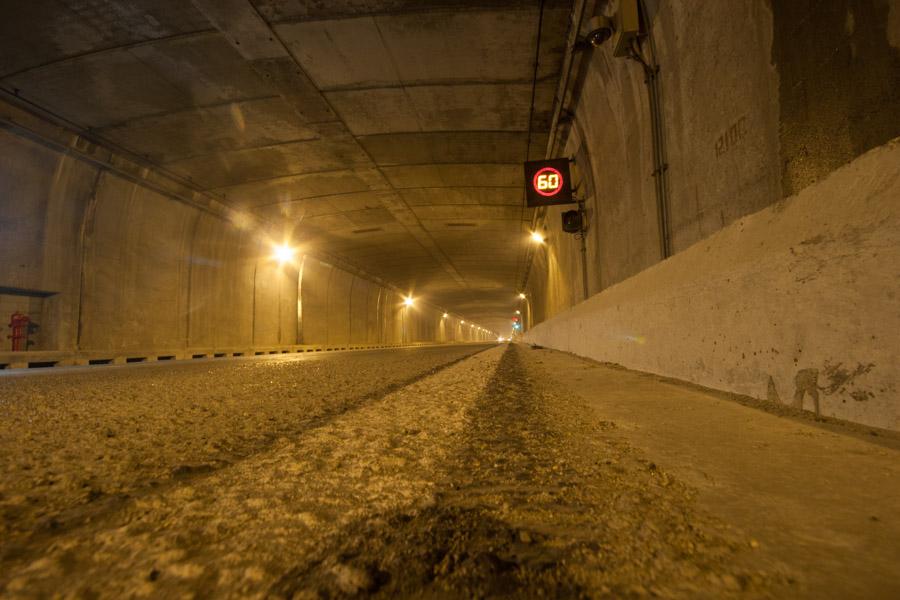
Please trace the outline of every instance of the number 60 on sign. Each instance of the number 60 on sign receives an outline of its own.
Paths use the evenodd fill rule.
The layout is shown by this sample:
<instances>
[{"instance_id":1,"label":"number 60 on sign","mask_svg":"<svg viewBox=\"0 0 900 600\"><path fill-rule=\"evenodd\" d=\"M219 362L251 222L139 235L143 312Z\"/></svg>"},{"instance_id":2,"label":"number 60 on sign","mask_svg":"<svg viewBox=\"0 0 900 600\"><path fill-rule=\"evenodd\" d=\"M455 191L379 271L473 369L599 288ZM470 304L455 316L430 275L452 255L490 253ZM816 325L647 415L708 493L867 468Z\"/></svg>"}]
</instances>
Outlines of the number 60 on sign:
<instances>
[{"instance_id":1,"label":"number 60 on sign","mask_svg":"<svg viewBox=\"0 0 900 600\"><path fill-rule=\"evenodd\" d=\"M529 161L524 164L525 170L526 196L528 206L541 206L573 203L568 159L562 158L539 161Z\"/></svg>"}]
</instances>

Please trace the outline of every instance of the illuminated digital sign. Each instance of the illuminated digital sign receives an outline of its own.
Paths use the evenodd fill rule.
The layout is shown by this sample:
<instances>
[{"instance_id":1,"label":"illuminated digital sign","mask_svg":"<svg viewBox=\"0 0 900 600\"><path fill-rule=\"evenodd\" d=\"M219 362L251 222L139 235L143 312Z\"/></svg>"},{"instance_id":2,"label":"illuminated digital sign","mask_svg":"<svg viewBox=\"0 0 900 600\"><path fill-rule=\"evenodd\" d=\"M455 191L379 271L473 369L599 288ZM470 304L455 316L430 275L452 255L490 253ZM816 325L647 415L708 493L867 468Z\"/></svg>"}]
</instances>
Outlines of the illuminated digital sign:
<instances>
[{"instance_id":1,"label":"illuminated digital sign","mask_svg":"<svg viewBox=\"0 0 900 600\"><path fill-rule=\"evenodd\" d=\"M569 160L565 158L537 161L529 161L524 163L527 206L532 207L574 203L569 167Z\"/></svg>"},{"instance_id":2,"label":"illuminated digital sign","mask_svg":"<svg viewBox=\"0 0 900 600\"><path fill-rule=\"evenodd\" d=\"M563 176L559 171L552 167L544 167L535 174L532 182L535 191L543 196L549 197L555 195L561 190L563 182Z\"/></svg>"}]
</instances>

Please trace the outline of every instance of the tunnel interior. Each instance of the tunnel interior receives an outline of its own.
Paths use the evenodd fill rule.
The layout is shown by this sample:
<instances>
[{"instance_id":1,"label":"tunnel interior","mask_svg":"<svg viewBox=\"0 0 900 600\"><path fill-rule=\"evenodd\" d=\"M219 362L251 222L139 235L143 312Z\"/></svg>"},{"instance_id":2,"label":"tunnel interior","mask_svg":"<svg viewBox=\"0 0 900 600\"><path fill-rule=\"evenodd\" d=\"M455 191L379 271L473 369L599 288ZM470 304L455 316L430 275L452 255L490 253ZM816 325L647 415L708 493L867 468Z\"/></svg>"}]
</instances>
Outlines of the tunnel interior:
<instances>
[{"instance_id":1,"label":"tunnel interior","mask_svg":"<svg viewBox=\"0 0 900 600\"><path fill-rule=\"evenodd\" d=\"M382 597L891 597L898 592L897 454L900 437L900 0L734 1L645 0L36 0L0 6L0 462L8 475L0 489L0 596L43 597L75 584L76 596ZM538 168L566 180L550 194L538 185ZM81 571L99 579L73 584Z\"/></svg>"},{"instance_id":2,"label":"tunnel interior","mask_svg":"<svg viewBox=\"0 0 900 600\"><path fill-rule=\"evenodd\" d=\"M65 351L158 351L271 346L406 343L483 339L505 328L512 296L523 276L526 212L520 204L519 163L546 146L570 8L566 3L506 7L453 2L398 10L389 3L323 7L243 2L108 4L93 9L51 2L14 8L6 19L2 87L16 112L4 120L4 150L13 236L4 236L5 286L48 295L46 300L30 295L22 307L42 325L29 349ZM274 246L290 246L289 261L272 261ZM403 307L404 296L420 300L416 310Z\"/></svg>"}]
</instances>

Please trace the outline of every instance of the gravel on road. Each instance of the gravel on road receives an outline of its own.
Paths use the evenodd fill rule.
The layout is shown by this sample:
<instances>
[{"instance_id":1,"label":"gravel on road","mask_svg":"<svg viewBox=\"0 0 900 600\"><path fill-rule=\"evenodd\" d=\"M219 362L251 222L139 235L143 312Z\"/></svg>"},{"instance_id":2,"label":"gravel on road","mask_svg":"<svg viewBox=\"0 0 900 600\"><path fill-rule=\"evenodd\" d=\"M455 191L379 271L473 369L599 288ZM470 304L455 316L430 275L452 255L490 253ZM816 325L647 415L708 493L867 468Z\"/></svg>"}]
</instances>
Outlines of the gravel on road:
<instances>
[{"instance_id":1,"label":"gravel on road","mask_svg":"<svg viewBox=\"0 0 900 600\"><path fill-rule=\"evenodd\" d=\"M164 381L147 374L102 396L118 408L110 412L145 434L108 467L88 470L103 491L113 481L132 492L77 522L21 539L17 553L5 551L0 567L0 592L7 597L207 597L294 598L391 597L668 597L743 598L791 596L792 577L788 568L755 560L752 538L696 507L693 491L618 437L615 424L593 418L589 406L536 377L529 351L513 345L480 352L460 347L455 354L419 351L385 355L368 365L361 354L312 363L233 366L258 378L252 383L226 368L208 374L187 374L192 392L179 398L174 377L166 404L129 394ZM228 460L216 464L212 450L182 456L161 446L182 444L178 435L201 439L206 435L230 441ZM47 391L57 404L47 411L51 436L74 435L63 390ZM91 454L69 443L52 465L65 477ZM35 521L32 513L11 511L4 514L8 529L25 532ZM86 447L133 434L127 427L106 439L99 421ZM216 420L188 407L215 405L217 416L233 404L234 415ZM3 439L4 461L25 447L37 454L33 438L14 448ZM292 392L307 388L317 368L320 395ZM154 414L163 411L191 420L174 424ZM151 471L162 482L156 487L138 485ZM464 359L425 377L417 375L466 355ZM182 465L211 465L185 474L172 472ZM370 377L381 395L355 386ZM47 465L35 461L32 477L45 477ZM30 503L43 511L52 494ZM262 436L241 425L252 417Z\"/></svg>"},{"instance_id":2,"label":"gravel on road","mask_svg":"<svg viewBox=\"0 0 900 600\"><path fill-rule=\"evenodd\" d=\"M204 475L239 461L270 446L277 439L298 434L361 404L376 399L485 348L481 346L446 346L330 354L70 369L51 373L11 373L0 376L0 540L0 561L12 560L24 553L33 539L46 539L116 507L134 495Z\"/></svg>"}]
</instances>

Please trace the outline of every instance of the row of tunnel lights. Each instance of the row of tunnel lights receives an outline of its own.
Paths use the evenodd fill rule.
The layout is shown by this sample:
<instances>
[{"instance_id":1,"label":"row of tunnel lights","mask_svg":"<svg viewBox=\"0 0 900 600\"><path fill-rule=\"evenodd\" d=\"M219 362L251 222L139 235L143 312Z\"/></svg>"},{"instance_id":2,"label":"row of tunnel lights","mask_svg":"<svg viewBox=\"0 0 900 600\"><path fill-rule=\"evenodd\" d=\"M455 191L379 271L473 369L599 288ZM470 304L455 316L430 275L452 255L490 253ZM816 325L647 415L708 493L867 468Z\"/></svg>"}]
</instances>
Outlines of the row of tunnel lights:
<instances>
[{"instance_id":1,"label":"row of tunnel lights","mask_svg":"<svg viewBox=\"0 0 900 600\"><path fill-rule=\"evenodd\" d=\"M539 231L532 231L530 237L532 241L538 244L542 244L545 242L545 238ZM404 300L404 304L407 306L412 306L414 302L413 298L408 296ZM527 298L526 293L522 292L517 295L520 300L524 300ZM517 309L516 308L515 313L517 316L521 316L521 310ZM506 340L501 336L498 336L498 342L502 342ZM487 331L487 330L479 326L476 328L480 331ZM448 313L443 313L442 318L448 318ZM465 324L464 319L460 324ZM474 325L469 325L472 327L477 327Z\"/></svg>"},{"instance_id":2,"label":"row of tunnel lights","mask_svg":"<svg viewBox=\"0 0 900 600\"><path fill-rule=\"evenodd\" d=\"M281 265L292 260L297 250L285 244L274 245L274 252L273 257ZM530 234L531 241L537 244L543 244L546 238L538 231L532 231ZM408 307L412 307L415 301L412 296L406 296L403 301L404 306ZM479 331L487 332L492 334L494 333L474 324L470 324L470 328L475 328ZM526 293L519 293L517 297L521 300L526 299ZM450 315L444 311L441 319L447 319ZM517 309L514 313L521 316L521 311ZM498 341L503 342L504 338L498 335ZM465 321L461 319L460 324L464 325Z\"/></svg>"},{"instance_id":3,"label":"row of tunnel lights","mask_svg":"<svg viewBox=\"0 0 900 600\"><path fill-rule=\"evenodd\" d=\"M278 261L279 265L283 265L293 260L293 259L298 250L285 244L275 244L273 247L273 259ZM414 307L415 299L411 296L405 296L402 303L406 307ZM493 333L482 327L475 324L470 323L470 327L479 331L489 333L493 335ZM449 319L449 313L443 312L442 319ZM465 320L460 320L460 325L465 325ZM498 337L498 341L503 341L503 337Z\"/></svg>"}]
</instances>

